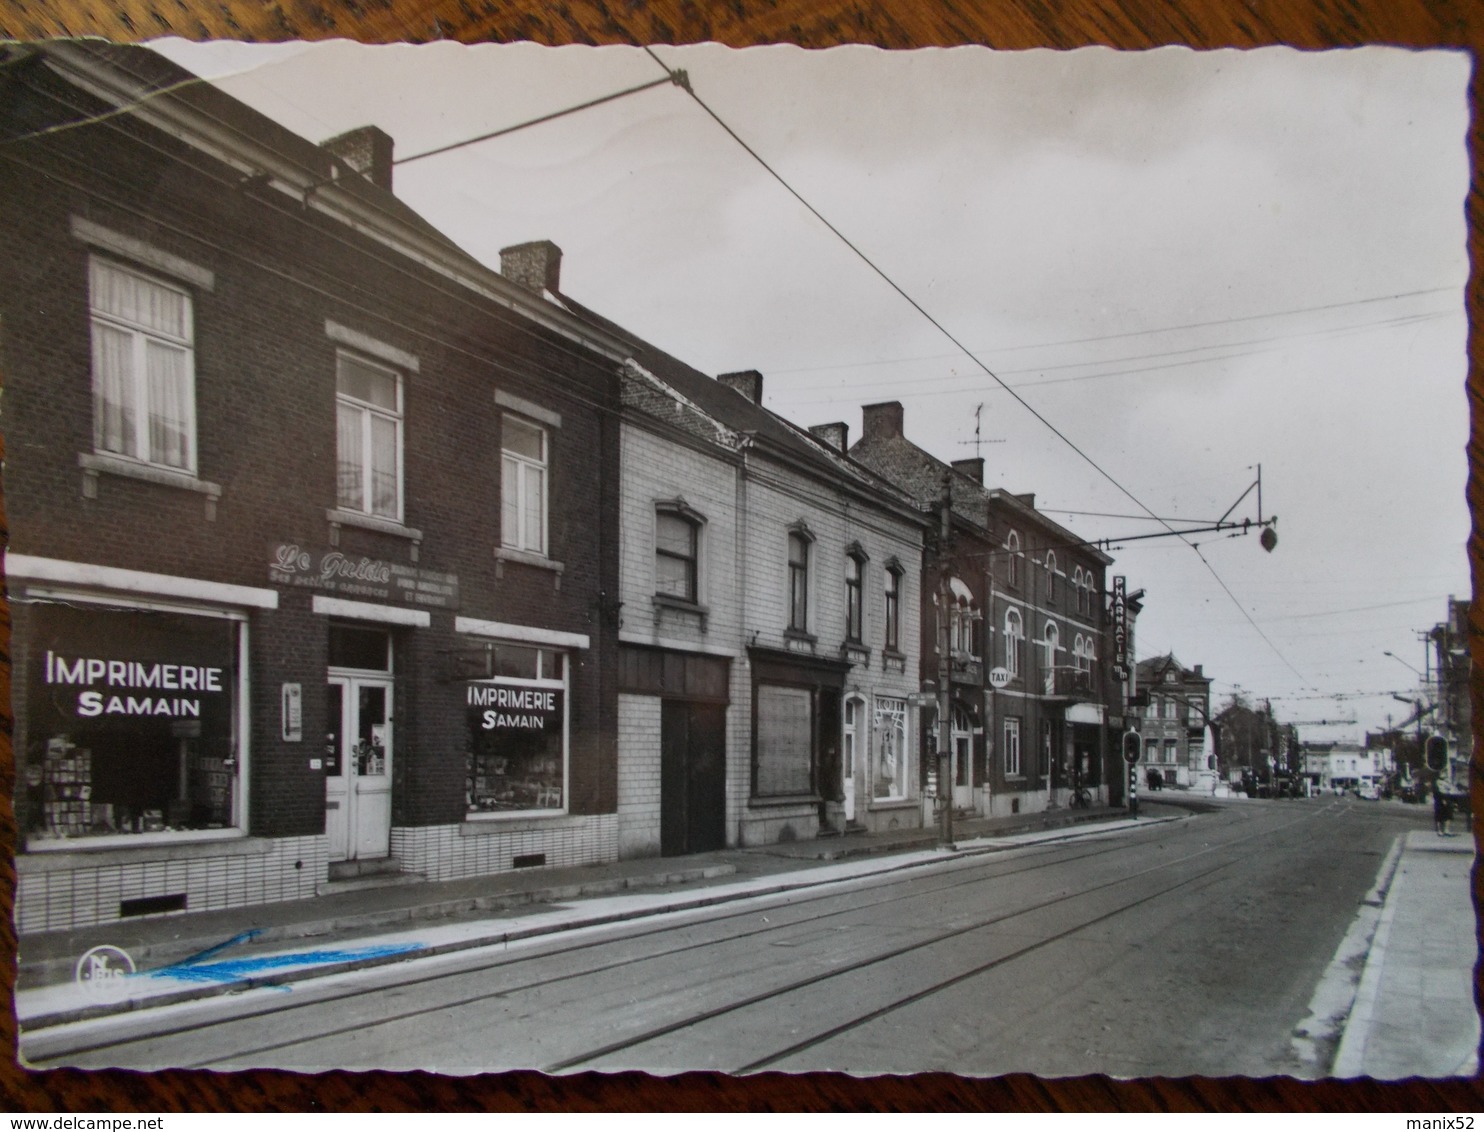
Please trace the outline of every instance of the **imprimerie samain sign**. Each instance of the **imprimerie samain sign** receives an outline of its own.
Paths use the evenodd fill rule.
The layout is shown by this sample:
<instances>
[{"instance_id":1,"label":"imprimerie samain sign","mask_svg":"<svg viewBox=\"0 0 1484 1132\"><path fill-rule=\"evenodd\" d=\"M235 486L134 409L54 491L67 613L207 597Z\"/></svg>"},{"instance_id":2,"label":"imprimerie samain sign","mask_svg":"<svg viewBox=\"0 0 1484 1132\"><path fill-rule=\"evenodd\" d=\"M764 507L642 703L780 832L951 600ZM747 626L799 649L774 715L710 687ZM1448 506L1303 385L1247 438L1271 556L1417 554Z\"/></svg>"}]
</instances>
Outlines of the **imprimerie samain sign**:
<instances>
[{"instance_id":1,"label":"imprimerie samain sign","mask_svg":"<svg viewBox=\"0 0 1484 1132\"><path fill-rule=\"evenodd\" d=\"M478 716L480 730L488 731L507 731L518 730L541 731L551 724L560 722L562 693L559 689L492 683L471 683L467 685L467 705L473 709L483 709Z\"/></svg>"},{"instance_id":2,"label":"imprimerie samain sign","mask_svg":"<svg viewBox=\"0 0 1484 1132\"><path fill-rule=\"evenodd\" d=\"M224 692L223 668L188 664L148 663L91 657L67 657L48 650L45 654L44 677L46 685L74 685L87 687L76 697L76 715L87 718L103 715L133 715L199 718L201 714L201 694ZM102 684L102 692L91 686Z\"/></svg>"},{"instance_id":3,"label":"imprimerie samain sign","mask_svg":"<svg viewBox=\"0 0 1484 1132\"><path fill-rule=\"evenodd\" d=\"M457 608L459 601L458 577L454 574L426 570L418 567L331 550L312 549L296 542L278 542L270 547L269 580L277 585L308 588L376 602L432 608Z\"/></svg>"}]
</instances>

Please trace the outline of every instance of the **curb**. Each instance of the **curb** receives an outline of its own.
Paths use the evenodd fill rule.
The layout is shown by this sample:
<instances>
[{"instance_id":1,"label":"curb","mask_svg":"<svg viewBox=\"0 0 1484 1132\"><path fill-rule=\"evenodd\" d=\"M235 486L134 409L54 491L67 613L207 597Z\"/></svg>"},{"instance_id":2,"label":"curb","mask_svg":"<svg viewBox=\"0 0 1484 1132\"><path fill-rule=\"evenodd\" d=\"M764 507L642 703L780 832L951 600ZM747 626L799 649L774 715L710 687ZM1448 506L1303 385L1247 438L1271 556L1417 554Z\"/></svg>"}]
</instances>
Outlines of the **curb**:
<instances>
[{"instance_id":1,"label":"curb","mask_svg":"<svg viewBox=\"0 0 1484 1132\"><path fill-rule=\"evenodd\" d=\"M969 840L949 848L918 850L931 855L899 863L883 862L882 867L847 877L780 879L741 891L701 892L645 908L575 916L570 919L502 930L486 935L451 941L386 955L352 959L221 982L191 986L135 999L78 1005L26 1017L16 1014L21 1030L33 1032L62 1025L241 992L262 987L277 986L414 959L430 958L483 947L498 946L548 935L703 908L924 867L941 861L1003 852L1023 845L1005 843L1005 839L981 839L980 844ZM1063 835L1040 837L1027 847L1187 819L1169 817L1138 820L1137 827L1118 822L1115 829L1068 829ZM606 894L624 890L622 882L593 882L610 890ZM553 892L588 886L564 886L560 889L538 890ZM707 868L735 871L735 866L711 866Z\"/></svg>"}]
</instances>

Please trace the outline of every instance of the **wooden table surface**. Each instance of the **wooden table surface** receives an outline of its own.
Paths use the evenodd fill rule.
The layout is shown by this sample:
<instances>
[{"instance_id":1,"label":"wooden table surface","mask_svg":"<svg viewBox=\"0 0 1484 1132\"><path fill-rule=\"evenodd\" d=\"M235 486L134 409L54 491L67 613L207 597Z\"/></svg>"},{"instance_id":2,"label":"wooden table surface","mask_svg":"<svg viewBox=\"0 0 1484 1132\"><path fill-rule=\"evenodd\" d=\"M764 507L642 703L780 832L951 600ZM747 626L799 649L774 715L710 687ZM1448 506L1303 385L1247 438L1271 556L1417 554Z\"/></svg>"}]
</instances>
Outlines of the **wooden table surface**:
<instances>
[{"instance_id":1,"label":"wooden table surface","mask_svg":"<svg viewBox=\"0 0 1484 1132\"><path fill-rule=\"evenodd\" d=\"M684 43L710 40L737 46L783 41L813 48L864 42L890 48L982 44L1002 49L1104 45L1133 50L1177 43L1206 49L1284 44L1310 49L1376 44L1479 49L1484 5L1466 0L894 0L574 0L545 4L530 0L0 0L0 36L17 39L93 34L128 41L164 36L258 40L348 38L369 42L453 40L468 42L528 40L544 43ZM1116 1081L1101 1077L1049 1080L1018 1076L980 1081L941 1075L863 1081L843 1076L774 1074L742 1079L700 1073L665 1079L636 1074L550 1078L532 1072L451 1079L430 1074L136 1073L60 1071L30 1074L16 1067L13 1017L1 1019L7 1064L0 1067L0 1108L12 1112L329 1110L607 1110L618 1109L887 1110L1242 1111L1273 1109L1446 1113L1484 1110L1484 1080L1387 1084L1218 1079ZM1474 183L1468 203L1471 257L1477 271L1468 291L1471 321L1478 312L1480 80L1476 70L1471 86ZM1470 340L1470 500L1483 500L1477 341ZM0 835L11 834L9 720L0 732ZM0 617L0 700L8 712L8 620ZM5 981L13 986L14 935L7 916L0 930ZM8 912L14 877L8 857L0 861L0 912ZM1479 578L1481 541L1476 526L1469 550L1475 578Z\"/></svg>"}]
</instances>

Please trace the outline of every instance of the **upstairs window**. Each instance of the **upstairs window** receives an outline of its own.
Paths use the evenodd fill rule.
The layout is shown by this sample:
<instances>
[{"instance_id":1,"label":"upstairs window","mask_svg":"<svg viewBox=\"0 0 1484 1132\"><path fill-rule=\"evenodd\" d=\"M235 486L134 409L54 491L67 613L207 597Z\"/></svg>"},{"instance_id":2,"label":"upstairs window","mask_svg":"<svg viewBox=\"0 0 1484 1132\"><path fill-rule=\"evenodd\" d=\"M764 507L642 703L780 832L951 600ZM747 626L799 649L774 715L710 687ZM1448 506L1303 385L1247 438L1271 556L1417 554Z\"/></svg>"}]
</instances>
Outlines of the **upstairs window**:
<instances>
[{"instance_id":1,"label":"upstairs window","mask_svg":"<svg viewBox=\"0 0 1484 1132\"><path fill-rule=\"evenodd\" d=\"M1073 649L1075 670L1079 673L1084 674L1090 670L1090 659L1087 654L1088 650L1087 642L1083 635L1079 633L1075 636Z\"/></svg>"},{"instance_id":2,"label":"upstairs window","mask_svg":"<svg viewBox=\"0 0 1484 1132\"><path fill-rule=\"evenodd\" d=\"M402 518L401 479L402 410L401 376L397 371L342 352L337 354L337 505L343 509L396 521Z\"/></svg>"},{"instance_id":3,"label":"upstairs window","mask_svg":"<svg viewBox=\"0 0 1484 1132\"><path fill-rule=\"evenodd\" d=\"M792 532L788 537L788 571L789 629L798 632L808 632L808 604L810 543L807 537L799 532Z\"/></svg>"},{"instance_id":4,"label":"upstairs window","mask_svg":"<svg viewBox=\"0 0 1484 1132\"><path fill-rule=\"evenodd\" d=\"M1057 561L1054 552L1048 550L1045 559L1045 576L1046 580L1045 589L1047 603L1055 602L1055 584Z\"/></svg>"},{"instance_id":5,"label":"upstairs window","mask_svg":"<svg viewBox=\"0 0 1484 1132\"><path fill-rule=\"evenodd\" d=\"M885 649L890 650L898 650L900 646L900 615L901 587L903 572L900 567L888 566L886 573L885 598Z\"/></svg>"},{"instance_id":6,"label":"upstairs window","mask_svg":"<svg viewBox=\"0 0 1484 1132\"><path fill-rule=\"evenodd\" d=\"M547 482L549 459L548 436L546 430L506 413L502 418L502 546L543 556L547 551Z\"/></svg>"},{"instance_id":7,"label":"upstairs window","mask_svg":"<svg viewBox=\"0 0 1484 1132\"><path fill-rule=\"evenodd\" d=\"M1084 573L1079 565L1073 570L1072 583L1076 596L1076 605L1078 613L1087 613L1087 595L1084 586Z\"/></svg>"},{"instance_id":8,"label":"upstairs window","mask_svg":"<svg viewBox=\"0 0 1484 1132\"><path fill-rule=\"evenodd\" d=\"M698 523L677 512L661 510L656 514L656 594L694 603L698 601Z\"/></svg>"},{"instance_id":9,"label":"upstairs window","mask_svg":"<svg viewBox=\"0 0 1484 1132\"><path fill-rule=\"evenodd\" d=\"M1007 583L1010 587L1018 588L1020 584L1020 571L1021 547L1019 535L1013 530L1008 533L1005 544L1007 567L1006 571Z\"/></svg>"},{"instance_id":10,"label":"upstairs window","mask_svg":"<svg viewBox=\"0 0 1484 1132\"><path fill-rule=\"evenodd\" d=\"M858 552L851 552L846 559L846 601L847 615L846 640L857 644L863 640L864 605L863 600L863 579L865 563L865 556Z\"/></svg>"},{"instance_id":11,"label":"upstairs window","mask_svg":"<svg viewBox=\"0 0 1484 1132\"><path fill-rule=\"evenodd\" d=\"M184 472L196 471L192 304L186 290L97 257L90 259L90 306L94 400L94 450Z\"/></svg>"},{"instance_id":12,"label":"upstairs window","mask_svg":"<svg viewBox=\"0 0 1484 1132\"><path fill-rule=\"evenodd\" d=\"M1005 625L1005 666L1012 677L1019 676L1021 669L1021 656L1024 634L1022 619L1019 612L1013 608L1006 612Z\"/></svg>"}]
</instances>

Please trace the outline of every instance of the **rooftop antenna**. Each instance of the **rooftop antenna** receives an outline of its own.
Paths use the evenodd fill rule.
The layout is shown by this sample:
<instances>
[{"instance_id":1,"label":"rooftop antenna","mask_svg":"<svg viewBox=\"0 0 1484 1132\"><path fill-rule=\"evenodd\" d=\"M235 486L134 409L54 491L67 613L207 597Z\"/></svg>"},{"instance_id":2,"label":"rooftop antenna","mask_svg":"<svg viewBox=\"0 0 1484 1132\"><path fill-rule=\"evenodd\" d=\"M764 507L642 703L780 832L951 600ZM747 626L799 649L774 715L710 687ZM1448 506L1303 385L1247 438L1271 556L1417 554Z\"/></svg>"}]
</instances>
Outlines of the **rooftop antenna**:
<instances>
[{"instance_id":1,"label":"rooftop antenna","mask_svg":"<svg viewBox=\"0 0 1484 1132\"><path fill-rule=\"evenodd\" d=\"M974 458L980 458L980 445L985 444L1005 443L1005 438L999 438L984 440L981 435L982 419L982 412L986 404L982 402L976 406L974 413L975 421L974 440L957 442L962 445L972 444L974 448Z\"/></svg>"}]
</instances>

